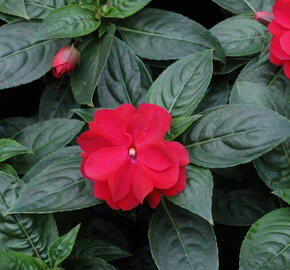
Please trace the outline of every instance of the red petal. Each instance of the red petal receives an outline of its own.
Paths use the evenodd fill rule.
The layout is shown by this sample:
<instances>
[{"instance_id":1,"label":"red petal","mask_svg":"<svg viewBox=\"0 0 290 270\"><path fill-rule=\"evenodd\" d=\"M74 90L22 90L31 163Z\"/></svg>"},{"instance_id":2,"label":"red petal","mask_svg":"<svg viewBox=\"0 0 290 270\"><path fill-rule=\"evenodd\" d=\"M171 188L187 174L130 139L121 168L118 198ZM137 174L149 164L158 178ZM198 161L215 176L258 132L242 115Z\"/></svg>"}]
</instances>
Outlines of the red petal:
<instances>
[{"instance_id":1,"label":"red petal","mask_svg":"<svg viewBox=\"0 0 290 270\"><path fill-rule=\"evenodd\" d=\"M125 198L121 200L116 203L122 210L127 211L131 210L136 207L139 203L134 194L132 190L131 190Z\"/></svg>"},{"instance_id":2,"label":"red petal","mask_svg":"<svg viewBox=\"0 0 290 270\"><path fill-rule=\"evenodd\" d=\"M114 145L109 141L105 138L101 136L97 136L97 135L90 131L87 131L82 134L81 134L79 138L77 138L77 141L80 146L82 150L88 153L94 152L99 150L103 148L113 147Z\"/></svg>"},{"instance_id":3,"label":"red petal","mask_svg":"<svg viewBox=\"0 0 290 270\"><path fill-rule=\"evenodd\" d=\"M124 122L120 116L113 110L106 109L102 109L95 112L94 118L94 123L90 122L90 128L92 132L98 136L105 138L109 141L114 145L119 146L129 146L132 142L132 136L126 132L126 126Z\"/></svg>"},{"instance_id":4,"label":"red petal","mask_svg":"<svg viewBox=\"0 0 290 270\"><path fill-rule=\"evenodd\" d=\"M270 49L272 54L277 58L281 60L290 60L290 55L283 51L280 44L280 37L278 36L275 37L274 36L271 42L271 46Z\"/></svg>"},{"instance_id":5,"label":"red petal","mask_svg":"<svg viewBox=\"0 0 290 270\"><path fill-rule=\"evenodd\" d=\"M283 63L283 61L282 61L273 55L273 54L270 50L270 59L271 63L276 64L274 65L281 66Z\"/></svg>"},{"instance_id":6,"label":"red petal","mask_svg":"<svg viewBox=\"0 0 290 270\"><path fill-rule=\"evenodd\" d=\"M273 12L275 20L284 27L290 29L290 18L289 13L290 15L290 1L288 0L277 0L274 6L273 7Z\"/></svg>"},{"instance_id":7,"label":"red petal","mask_svg":"<svg viewBox=\"0 0 290 270\"><path fill-rule=\"evenodd\" d=\"M160 118L161 122L161 127L163 134L163 135L167 133L170 128L171 123L172 119L171 116L167 110L157 105L153 104L146 103L142 103L139 107L139 112L142 114L144 118L148 119L152 118L153 115L158 114Z\"/></svg>"},{"instance_id":8,"label":"red petal","mask_svg":"<svg viewBox=\"0 0 290 270\"><path fill-rule=\"evenodd\" d=\"M138 165L137 161L135 164L135 170L133 184L133 190L135 195L137 199L140 203L143 203L145 197L153 190L153 186L151 182L150 178L146 177L146 175L142 167Z\"/></svg>"},{"instance_id":9,"label":"red petal","mask_svg":"<svg viewBox=\"0 0 290 270\"><path fill-rule=\"evenodd\" d=\"M132 186L132 183L134 175L134 167L129 160L128 158L127 160L109 179L109 184L112 194L112 199L114 203L121 200L122 199L128 194Z\"/></svg>"},{"instance_id":10,"label":"red petal","mask_svg":"<svg viewBox=\"0 0 290 270\"><path fill-rule=\"evenodd\" d=\"M279 35L279 36L285 32L286 31L288 31L288 29L283 27L274 20L268 25L268 30L271 34L275 36Z\"/></svg>"},{"instance_id":11,"label":"red petal","mask_svg":"<svg viewBox=\"0 0 290 270\"><path fill-rule=\"evenodd\" d=\"M157 171L161 171L167 169L174 164L170 156L165 143L161 140L156 139L154 142L148 143L136 144L137 154L137 160L143 164L145 166L149 168Z\"/></svg>"},{"instance_id":12,"label":"red petal","mask_svg":"<svg viewBox=\"0 0 290 270\"><path fill-rule=\"evenodd\" d=\"M159 192L155 190L151 192L147 197L148 198L146 198L151 208L156 208L160 202L160 192Z\"/></svg>"},{"instance_id":13,"label":"red petal","mask_svg":"<svg viewBox=\"0 0 290 270\"><path fill-rule=\"evenodd\" d=\"M128 153L127 148L123 147L113 147L111 148L106 148L96 152L91 153L84 161L82 165L82 169L85 176L89 178L89 179L102 181L107 180L123 165L128 158Z\"/></svg>"},{"instance_id":14,"label":"red petal","mask_svg":"<svg viewBox=\"0 0 290 270\"><path fill-rule=\"evenodd\" d=\"M288 54L290 58L290 31L288 31L286 32L282 35L281 35L280 39L280 43L282 50ZM290 17L290 14L289 15Z\"/></svg>"},{"instance_id":15,"label":"red petal","mask_svg":"<svg viewBox=\"0 0 290 270\"><path fill-rule=\"evenodd\" d=\"M104 200L110 199L112 195L111 194L111 190L110 192L109 186L107 181L94 181L94 193L95 197L99 199Z\"/></svg>"},{"instance_id":16,"label":"red petal","mask_svg":"<svg viewBox=\"0 0 290 270\"><path fill-rule=\"evenodd\" d=\"M177 142L172 141L170 142L166 142L166 144L170 149L176 155L178 160L179 160L179 166L184 166L188 164L189 164L188 152L187 151L183 145Z\"/></svg>"},{"instance_id":17,"label":"red petal","mask_svg":"<svg viewBox=\"0 0 290 270\"><path fill-rule=\"evenodd\" d=\"M158 189L167 189L171 188L176 185L179 175L179 167L177 159L174 165L163 171L157 171L149 169L145 167L143 168L145 172L147 179L148 177L151 181L153 186Z\"/></svg>"},{"instance_id":18,"label":"red petal","mask_svg":"<svg viewBox=\"0 0 290 270\"><path fill-rule=\"evenodd\" d=\"M121 208L119 206L113 203L112 199L107 199L106 202L111 208L115 210L119 210Z\"/></svg>"},{"instance_id":19,"label":"red petal","mask_svg":"<svg viewBox=\"0 0 290 270\"><path fill-rule=\"evenodd\" d=\"M134 126L136 122L136 118L138 114L138 112L136 108L133 105L125 103L118 107L113 110L119 115L117 116L121 117L126 127L126 129L130 134L134 134L133 133Z\"/></svg>"},{"instance_id":20,"label":"red petal","mask_svg":"<svg viewBox=\"0 0 290 270\"><path fill-rule=\"evenodd\" d=\"M284 64L284 72L287 78L290 79L290 61L285 61Z\"/></svg>"},{"instance_id":21,"label":"red petal","mask_svg":"<svg viewBox=\"0 0 290 270\"><path fill-rule=\"evenodd\" d=\"M186 171L185 166L181 167L180 166L179 177L177 184L174 187L170 189L165 189L159 191L166 196L174 196L176 195L184 189L186 185Z\"/></svg>"}]
</instances>

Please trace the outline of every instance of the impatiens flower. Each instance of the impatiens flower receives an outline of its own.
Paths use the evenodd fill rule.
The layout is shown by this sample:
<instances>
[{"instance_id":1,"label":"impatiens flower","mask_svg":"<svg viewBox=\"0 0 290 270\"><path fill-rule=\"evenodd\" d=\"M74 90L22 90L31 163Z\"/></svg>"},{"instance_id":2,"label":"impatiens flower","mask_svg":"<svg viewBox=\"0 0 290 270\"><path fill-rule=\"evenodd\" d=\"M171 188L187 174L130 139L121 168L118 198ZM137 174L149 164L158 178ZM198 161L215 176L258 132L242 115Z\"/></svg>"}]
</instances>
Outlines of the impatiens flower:
<instances>
[{"instance_id":1,"label":"impatiens flower","mask_svg":"<svg viewBox=\"0 0 290 270\"><path fill-rule=\"evenodd\" d=\"M53 59L52 66L53 75L57 78L59 78L65 74L70 74L78 63L79 55L79 53L76 48L72 45L73 46L66 46L60 49Z\"/></svg>"},{"instance_id":2,"label":"impatiens flower","mask_svg":"<svg viewBox=\"0 0 290 270\"><path fill-rule=\"evenodd\" d=\"M279 66L282 65L284 66L284 72L288 79L290 79L290 0L277 0L273 8L273 12L274 18L268 26L269 32L273 35L271 43L270 52L270 61L274 64Z\"/></svg>"},{"instance_id":3,"label":"impatiens flower","mask_svg":"<svg viewBox=\"0 0 290 270\"><path fill-rule=\"evenodd\" d=\"M262 24L267 26L274 18L272 13L265 11L258 11L260 12L256 12L255 17L256 20Z\"/></svg>"},{"instance_id":4,"label":"impatiens flower","mask_svg":"<svg viewBox=\"0 0 290 270\"><path fill-rule=\"evenodd\" d=\"M89 131L83 133L78 139L78 143L83 151L83 161L81 167L82 175L94 183L94 193L97 198L105 200L110 207L114 209L130 210L142 203L145 198L153 209L160 203L160 195L173 196L182 191L186 184L186 180L185 165L189 163L188 154L183 145L177 142L169 142L164 140L164 136L170 128L171 122L171 116L164 108L151 104L141 104L138 110L133 106L129 104L124 104L115 109L102 109L97 111L94 116L94 121L89 123Z\"/></svg>"}]
</instances>

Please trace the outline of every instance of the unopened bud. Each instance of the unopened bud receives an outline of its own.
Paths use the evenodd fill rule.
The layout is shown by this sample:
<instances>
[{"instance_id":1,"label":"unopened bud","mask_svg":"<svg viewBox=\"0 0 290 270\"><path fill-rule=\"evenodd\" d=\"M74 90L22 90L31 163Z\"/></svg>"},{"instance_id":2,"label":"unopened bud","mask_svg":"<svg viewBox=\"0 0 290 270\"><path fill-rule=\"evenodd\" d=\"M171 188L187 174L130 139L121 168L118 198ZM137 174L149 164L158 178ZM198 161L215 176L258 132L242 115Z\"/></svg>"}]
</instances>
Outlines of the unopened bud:
<instances>
[{"instance_id":1,"label":"unopened bud","mask_svg":"<svg viewBox=\"0 0 290 270\"><path fill-rule=\"evenodd\" d=\"M274 18L272 13L265 11L260 11L255 14L255 19L262 24L267 26Z\"/></svg>"},{"instance_id":2,"label":"unopened bud","mask_svg":"<svg viewBox=\"0 0 290 270\"><path fill-rule=\"evenodd\" d=\"M60 49L53 59L52 66L53 75L57 78L61 77L65 74L71 74L71 73L77 64L78 62L79 57L79 53L76 48L72 45L73 46L66 46Z\"/></svg>"}]
</instances>

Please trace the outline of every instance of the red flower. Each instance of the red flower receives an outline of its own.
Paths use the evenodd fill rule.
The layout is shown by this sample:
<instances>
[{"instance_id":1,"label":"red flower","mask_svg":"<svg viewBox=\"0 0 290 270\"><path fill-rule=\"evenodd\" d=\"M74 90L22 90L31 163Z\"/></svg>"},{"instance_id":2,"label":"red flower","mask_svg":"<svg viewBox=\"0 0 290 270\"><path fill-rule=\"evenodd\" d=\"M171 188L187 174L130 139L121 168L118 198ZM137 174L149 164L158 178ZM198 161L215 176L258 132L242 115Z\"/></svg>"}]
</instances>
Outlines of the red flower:
<instances>
[{"instance_id":1,"label":"red flower","mask_svg":"<svg viewBox=\"0 0 290 270\"><path fill-rule=\"evenodd\" d=\"M258 11L260 12L256 12L255 17L256 20L262 24L267 26L274 18L272 13L265 11Z\"/></svg>"},{"instance_id":2,"label":"red flower","mask_svg":"<svg viewBox=\"0 0 290 270\"><path fill-rule=\"evenodd\" d=\"M66 46L62 48L61 48L55 56L52 63L52 67L53 75L57 78L59 78L65 74L65 73L69 75L73 70L77 64L78 62L79 54L77 50L74 46Z\"/></svg>"},{"instance_id":3,"label":"red flower","mask_svg":"<svg viewBox=\"0 0 290 270\"><path fill-rule=\"evenodd\" d=\"M279 66L284 64L284 72L288 79L290 79L290 0L277 0L273 8L274 19L268 26L268 30L273 36L271 43L270 52L270 61L274 64Z\"/></svg>"},{"instance_id":4,"label":"red flower","mask_svg":"<svg viewBox=\"0 0 290 270\"><path fill-rule=\"evenodd\" d=\"M164 140L164 136L169 129L171 124L171 116L164 108L151 104L141 104L138 110L130 104L124 104L115 109L102 109L95 112L94 121L89 123L89 131L83 133L78 139L78 143L84 152L81 154L84 158L81 166L81 170L84 177L91 180L94 184L94 194L98 198L106 201L111 208L115 209L130 210L140 204L146 198L152 208L154 208L160 203L160 195L173 196L184 189L186 182L185 165L189 163L188 154L184 147L180 144L176 142L168 142Z\"/></svg>"}]
</instances>

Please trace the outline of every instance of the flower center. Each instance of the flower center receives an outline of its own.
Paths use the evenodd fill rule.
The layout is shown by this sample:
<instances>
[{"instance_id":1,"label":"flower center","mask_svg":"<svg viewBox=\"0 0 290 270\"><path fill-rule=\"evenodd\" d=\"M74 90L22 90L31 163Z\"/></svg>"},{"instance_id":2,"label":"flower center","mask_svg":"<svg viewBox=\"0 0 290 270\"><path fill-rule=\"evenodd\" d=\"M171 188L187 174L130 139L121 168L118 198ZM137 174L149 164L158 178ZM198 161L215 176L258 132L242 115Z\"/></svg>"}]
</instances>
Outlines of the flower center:
<instances>
[{"instance_id":1,"label":"flower center","mask_svg":"<svg viewBox=\"0 0 290 270\"><path fill-rule=\"evenodd\" d=\"M132 158L136 157L136 149L133 147L132 146L129 150L129 156Z\"/></svg>"}]
</instances>

